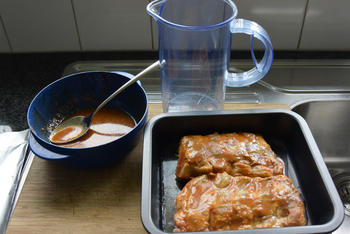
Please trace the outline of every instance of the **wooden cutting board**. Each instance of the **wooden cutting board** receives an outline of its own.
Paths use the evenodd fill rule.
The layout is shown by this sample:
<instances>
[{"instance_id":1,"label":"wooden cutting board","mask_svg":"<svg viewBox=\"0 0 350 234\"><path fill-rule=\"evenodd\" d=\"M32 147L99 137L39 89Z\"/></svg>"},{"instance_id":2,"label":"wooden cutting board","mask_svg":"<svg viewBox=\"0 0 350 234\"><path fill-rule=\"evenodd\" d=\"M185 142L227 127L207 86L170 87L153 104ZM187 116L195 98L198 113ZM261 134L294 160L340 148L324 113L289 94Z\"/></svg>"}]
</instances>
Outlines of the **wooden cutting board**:
<instances>
[{"instance_id":1,"label":"wooden cutting board","mask_svg":"<svg viewBox=\"0 0 350 234\"><path fill-rule=\"evenodd\" d=\"M24 233L28 234L59 233L139 233L146 233L143 227L140 216L142 163L142 141L121 163L104 169L93 170L73 169L54 162L45 160L35 157L10 222L6 233ZM225 104L225 109L230 110L237 109L290 108L282 104ZM150 104L149 113L149 118L162 113L161 104Z\"/></svg>"}]
</instances>

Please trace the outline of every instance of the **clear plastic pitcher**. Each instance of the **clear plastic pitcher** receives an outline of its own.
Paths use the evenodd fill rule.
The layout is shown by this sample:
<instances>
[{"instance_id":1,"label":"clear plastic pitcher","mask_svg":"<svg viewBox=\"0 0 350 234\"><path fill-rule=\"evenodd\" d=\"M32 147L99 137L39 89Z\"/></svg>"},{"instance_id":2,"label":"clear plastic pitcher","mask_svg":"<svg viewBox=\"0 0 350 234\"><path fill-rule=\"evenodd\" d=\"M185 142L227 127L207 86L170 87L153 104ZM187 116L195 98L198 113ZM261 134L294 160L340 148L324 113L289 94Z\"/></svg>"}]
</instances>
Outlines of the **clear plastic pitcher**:
<instances>
[{"instance_id":1,"label":"clear plastic pitcher","mask_svg":"<svg viewBox=\"0 0 350 234\"><path fill-rule=\"evenodd\" d=\"M158 27L158 39L159 59L162 65L161 73L163 112L217 110L223 108L226 86L237 87L246 86L254 83L261 79L269 70L273 61L273 51L271 42L267 33L261 26L254 22L242 19L235 19L238 10L231 0L156 0L147 5L147 12L156 20ZM241 73L232 73L228 72L231 48L232 33L244 33L251 36L250 46L254 66L251 70ZM255 59L253 48L253 41L254 37L261 41L265 49L264 55L260 62Z\"/></svg>"}]
</instances>

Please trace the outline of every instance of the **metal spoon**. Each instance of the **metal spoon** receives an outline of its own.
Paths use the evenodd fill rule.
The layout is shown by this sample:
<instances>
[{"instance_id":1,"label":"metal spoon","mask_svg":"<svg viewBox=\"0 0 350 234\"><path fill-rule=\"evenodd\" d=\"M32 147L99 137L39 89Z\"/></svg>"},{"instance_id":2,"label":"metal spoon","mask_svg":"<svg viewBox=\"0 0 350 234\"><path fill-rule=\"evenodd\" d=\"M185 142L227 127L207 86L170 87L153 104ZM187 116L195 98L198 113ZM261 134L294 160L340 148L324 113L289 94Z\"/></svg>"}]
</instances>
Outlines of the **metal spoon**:
<instances>
[{"instance_id":1,"label":"metal spoon","mask_svg":"<svg viewBox=\"0 0 350 234\"><path fill-rule=\"evenodd\" d=\"M89 116L76 116L68 119L64 121L55 128L50 134L49 139L52 143L57 144L61 144L70 142L75 140L81 137L86 134L90 127L93 118L96 113L117 95L123 91L132 84L134 83L151 71L157 68L160 68L160 63L161 62L157 61L139 73L122 86L101 103ZM55 139L54 136L58 133L66 130L71 132L69 138L61 140L59 139Z\"/></svg>"}]
</instances>

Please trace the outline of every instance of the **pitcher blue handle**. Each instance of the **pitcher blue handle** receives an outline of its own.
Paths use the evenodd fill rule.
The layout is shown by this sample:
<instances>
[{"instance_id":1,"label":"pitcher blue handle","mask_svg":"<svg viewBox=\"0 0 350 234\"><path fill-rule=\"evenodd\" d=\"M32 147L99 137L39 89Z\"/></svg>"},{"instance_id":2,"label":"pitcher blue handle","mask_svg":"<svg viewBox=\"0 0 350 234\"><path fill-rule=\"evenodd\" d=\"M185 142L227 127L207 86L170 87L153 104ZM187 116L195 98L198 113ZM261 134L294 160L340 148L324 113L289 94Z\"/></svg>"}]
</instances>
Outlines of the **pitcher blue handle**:
<instances>
[{"instance_id":1,"label":"pitcher blue handle","mask_svg":"<svg viewBox=\"0 0 350 234\"><path fill-rule=\"evenodd\" d=\"M273 49L270 38L267 32L258 24L252 21L247 20L243 19L235 19L231 22L230 29L231 33L242 33L250 35L250 49L255 67L250 70L240 73L228 73L226 80L226 85L232 87L240 87L249 85L254 83L263 78L270 69L273 61ZM253 47L253 43L254 37L261 41L265 49L264 55L259 64L255 57Z\"/></svg>"}]
</instances>

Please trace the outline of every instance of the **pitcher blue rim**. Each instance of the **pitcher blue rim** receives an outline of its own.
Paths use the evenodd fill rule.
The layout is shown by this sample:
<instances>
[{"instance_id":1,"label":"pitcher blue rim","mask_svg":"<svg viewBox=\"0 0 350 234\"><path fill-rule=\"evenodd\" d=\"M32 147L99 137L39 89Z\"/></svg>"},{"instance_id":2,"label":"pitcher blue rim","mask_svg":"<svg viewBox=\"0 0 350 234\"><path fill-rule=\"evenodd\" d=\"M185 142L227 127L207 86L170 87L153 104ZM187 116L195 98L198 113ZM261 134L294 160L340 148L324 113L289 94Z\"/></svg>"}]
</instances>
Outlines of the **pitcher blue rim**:
<instances>
[{"instance_id":1,"label":"pitcher blue rim","mask_svg":"<svg viewBox=\"0 0 350 234\"><path fill-rule=\"evenodd\" d=\"M167 20L160 16L161 12L159 15L157 14L152 10L154 5L163 2L163 4L168 0L155 0L148 4L146 8L147 12L157 21L157 19L161 20L161 22L162 22L173 27L180 28L186 30L203 30L220 27L231 22L232 20L236 18L237 14L237 8L235 4L230 0L220 0L224 2L225 2L232 8L233 12L231 16L227 19L217 24L210 25L204 26L194 26L184 25L173 23Z\"/></svg>"}]
</instances>

